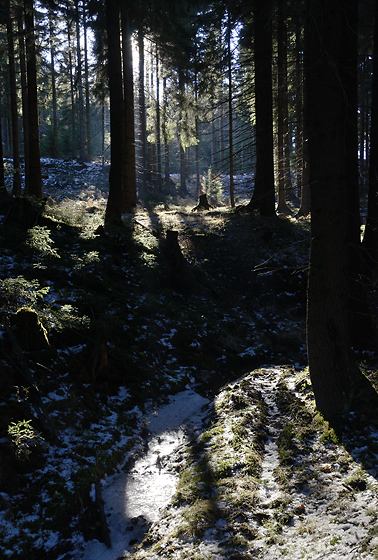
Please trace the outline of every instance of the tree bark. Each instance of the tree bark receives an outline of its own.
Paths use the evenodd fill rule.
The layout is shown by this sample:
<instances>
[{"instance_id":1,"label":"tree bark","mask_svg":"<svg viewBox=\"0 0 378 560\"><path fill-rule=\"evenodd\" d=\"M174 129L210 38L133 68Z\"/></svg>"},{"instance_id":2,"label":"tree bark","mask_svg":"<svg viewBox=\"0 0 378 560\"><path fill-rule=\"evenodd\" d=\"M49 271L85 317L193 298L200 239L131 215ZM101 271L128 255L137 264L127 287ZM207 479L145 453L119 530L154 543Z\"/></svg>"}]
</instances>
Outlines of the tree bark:
<instances>
[{"instance_id":1,"label":"tree bark","mask_svg":"<svg viewBox=\"0 0 378 560\"><path fill-rule=\"evenodd\" d=\"M356 365L351 346L349 295L353 288L354 247L359 241L358 214L358 177L355 162L357 157L356 140L357 91L356 70L351 74L357 51L357 0L318 0L312 7L308 19L306 46L308 112L311 196L312 206L311 242L308 291L307 322L307 340L310 374L317 407L326 418L333 419L352 410L362 410L366 413L378 411L378 396Z\"/></svg>"},{"instance_id":2,"label":"tree bark","mask_svg":"<svg viewBox=\"0 0 378 560\"><path fill-rule=\"evenodd\" d=\"M256 163L254 191L251 200L247 206L247 210L258 210L263 216L275 216L275 197L273 151L273 128L272 105L272 34L271 25L273 5L271 0L254 0L253 5L254 27L255 77L255 103L256 125Z\"/></svg>"},{"instance_id":3,"label":"tree bark","mask_svg":"<svg viewBox=\"0 0 378 560\"><path fill-rule=\"evenodd\" d=\"M34 4L33 0L24 0L27 62L28 103L29 133L28 141L29 143L29 160L27 168L29 173L28 183L29 187L29 194L34 195L37 199L42 199L42 178L40 160L40 148L39 133L38 110L37 77L36 55L34 25Z\"/></svg>"}]
</instances>

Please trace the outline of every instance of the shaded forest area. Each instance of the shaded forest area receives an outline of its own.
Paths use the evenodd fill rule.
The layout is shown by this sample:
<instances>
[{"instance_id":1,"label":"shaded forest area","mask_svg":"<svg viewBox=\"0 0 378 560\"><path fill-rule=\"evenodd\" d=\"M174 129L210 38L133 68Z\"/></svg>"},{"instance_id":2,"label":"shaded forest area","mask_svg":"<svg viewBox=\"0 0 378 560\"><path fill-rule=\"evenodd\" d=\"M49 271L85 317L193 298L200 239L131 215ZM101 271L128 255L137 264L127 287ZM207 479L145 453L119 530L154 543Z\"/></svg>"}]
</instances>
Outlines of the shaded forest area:
<instances>
[{"instance_id":1,"label":"shaded forest area","mask_svg":"<svg viewBox=\"0 0 378 560\"><path fill-rule=\"evenodd\" d=\"M92 501L93 488L146 437L145 412L188 385L211 397L223 386L265 364L288 366L293 373L302 371L318 410L306 419L335 429L340 438L351 417L354 433L376 424L378 409L376 365L377 333L377 219L378 63L376 1L328 1L180 2L56 1L6 0L0 9L0 121L1 127L0 222L1 380L0 438L0 548L7 558L72 558L73 542L93 538L101 531L100 499ZM259 475L258 460L252 474Z\"/></svg>"}]
</instances>

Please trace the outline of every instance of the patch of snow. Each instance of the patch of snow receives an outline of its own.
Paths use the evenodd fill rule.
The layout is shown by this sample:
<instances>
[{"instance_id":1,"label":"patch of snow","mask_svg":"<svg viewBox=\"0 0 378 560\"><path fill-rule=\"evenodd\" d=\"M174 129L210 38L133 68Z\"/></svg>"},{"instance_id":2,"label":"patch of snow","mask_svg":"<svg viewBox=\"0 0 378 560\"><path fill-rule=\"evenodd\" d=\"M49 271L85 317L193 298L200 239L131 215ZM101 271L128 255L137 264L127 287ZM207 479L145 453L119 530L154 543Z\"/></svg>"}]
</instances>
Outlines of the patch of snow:
<instances>
[{"instance_id":1,"label":"patch of snow","mask_svg":"<svg viewBox=\"0 0 378 560\"><path fill-rule=\"evenodd\" d=\"M131 549L134 543L141 540L151 524L161 516L163 510L170 502L176 490L178 479L178 468L174 469L175 463L174 456L186 440L189 434L200 430L204 413L202 408L210 402L192 390L188 389L168 399L168 404L161 406L146 417L146 422L152 437L147 443L147 449L128 471L122 470L102 481L102 494L105 504L105 509L110 529L111 548L107 549L105 545L96 540L81 545L84 549L78 558L85 560L114 560Z\"/></svg>"}]
</instances>

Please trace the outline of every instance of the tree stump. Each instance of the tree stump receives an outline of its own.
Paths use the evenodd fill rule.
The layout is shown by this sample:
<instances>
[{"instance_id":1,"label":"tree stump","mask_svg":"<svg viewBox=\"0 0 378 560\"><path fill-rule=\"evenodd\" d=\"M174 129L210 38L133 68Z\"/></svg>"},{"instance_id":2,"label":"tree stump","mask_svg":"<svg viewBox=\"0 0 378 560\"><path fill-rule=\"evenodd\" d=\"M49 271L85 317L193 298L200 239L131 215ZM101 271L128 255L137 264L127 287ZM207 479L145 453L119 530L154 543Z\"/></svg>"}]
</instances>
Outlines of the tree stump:
<instances>
[{"instance_id":1,"label":"tree stump","mask_svg":"<svg viewBox=\"0 0 378 560\"><path fill-rule=\"evenodd\" d=\"M174 230L167 230L166 235L166 245L165 252L167 260L170 265L176 269L181 269L183 265L185 260L178 242L178 232Z\"/></svg>"},{"instance_id":2,"label":"tree stump","mask_svg":"<svg viewBox=\"0 0 378 560\"><path fill-rule=\"evenodd\" d=\"M203 194L199 196L199 202L197 206L192 209L192 211L210 210L211 209L215 207L211 205L210 205L207 199L207 195L205 194Z\"/></svg>"}]
</instances>

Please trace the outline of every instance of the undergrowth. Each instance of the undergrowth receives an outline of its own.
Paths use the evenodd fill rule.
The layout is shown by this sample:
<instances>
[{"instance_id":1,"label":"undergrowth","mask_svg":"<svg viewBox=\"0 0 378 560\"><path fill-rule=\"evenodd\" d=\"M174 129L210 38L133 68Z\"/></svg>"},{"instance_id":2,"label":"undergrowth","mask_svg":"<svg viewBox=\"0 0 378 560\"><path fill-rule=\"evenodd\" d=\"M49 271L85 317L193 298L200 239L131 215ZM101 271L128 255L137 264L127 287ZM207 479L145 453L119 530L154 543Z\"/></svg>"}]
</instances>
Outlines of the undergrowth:
<instances>
[{"instance_id":1,"label":"undergrowth","mask_svg":"<svg viewBox=\"0 0 378 560\"><path fill-rule=\"evenodd\" d=\"M137 209L136 214L126 216L122 226L106 233L103 228L104 202L90 186L76 200L55 194L25 224L12 211L0 226L0 273L2 400L0 419L0 491L9 496L0 503L2 519L7 521L7 534L0 538L0 550L12 559L23 553L31 560L39 557L40 550L50 546L57 551L69 547L69 538L59 537L75 515L94 509L87 497L92 484L112 469L137 440L142 424L140 417L147 400L160 401L189 383L212 395L220 386L266 361L303 360L304 326L305 263L308 251L308 234L304 224L236 214L224 207L205 214L191 213L193 205L186 208L173 204ZM260 396L250 392L248 399L235 385L224 401L218 400L212 424L201 442L202 461L183 472L176 500L190 504L186 533L199 534L216 521L220 502L230 498L241 515L254 501L254 487L261 460L262 440L247 448L244 439L263 421L264 409ZM166 230L176 229L183 258L181 269L172 264L166 252ZM24 447L16 442L25 426L43 439L43 445ZM19 308L28 308L33 321L17 321ZM41 342L38 348L23 344L31 331ZM234 452L227 456L221 442L226 436ZM221 409L234 411L232 423L227 423ZM232 477L238 476L238 493L232 486ZM31 508L40 521L37 529L36 517L26 515ZM217 487L217 496L212 496L208 488ZM33 490L19 491L27 486L32 480ZM236 523L229 512L229 524ZM28 531L28 540L19 535Z\"/></svg>"}]
</instances>

